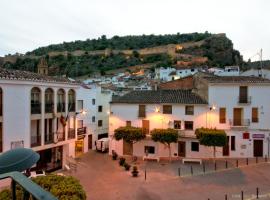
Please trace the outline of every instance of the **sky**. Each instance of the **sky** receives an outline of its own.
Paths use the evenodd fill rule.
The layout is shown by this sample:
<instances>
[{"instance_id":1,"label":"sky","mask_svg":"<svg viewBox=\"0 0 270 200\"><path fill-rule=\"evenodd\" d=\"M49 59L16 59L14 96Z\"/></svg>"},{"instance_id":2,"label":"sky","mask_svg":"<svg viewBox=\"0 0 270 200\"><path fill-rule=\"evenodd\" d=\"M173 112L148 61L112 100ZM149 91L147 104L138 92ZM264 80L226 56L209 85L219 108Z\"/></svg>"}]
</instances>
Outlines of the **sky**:
<instances>
[{"instance_id":1,"label":"sky","mask_svg":"<svg viewBox=\"0 0 270 200\"><path fill-rule=\"evenodd\" d=\"M226 33L227 37L233 41L235 49L239 50L245 59L259 60L257 54L262 47L263 51L263 59L270 59L270 26L269 22L270 16L270 0L45 0L0 0L0 57L7 54L24 53L42 46L77 40L81 40L97 38L103 35L110 37L117 35L168 34L197 32Z\"/></svg>"}]
</instances>

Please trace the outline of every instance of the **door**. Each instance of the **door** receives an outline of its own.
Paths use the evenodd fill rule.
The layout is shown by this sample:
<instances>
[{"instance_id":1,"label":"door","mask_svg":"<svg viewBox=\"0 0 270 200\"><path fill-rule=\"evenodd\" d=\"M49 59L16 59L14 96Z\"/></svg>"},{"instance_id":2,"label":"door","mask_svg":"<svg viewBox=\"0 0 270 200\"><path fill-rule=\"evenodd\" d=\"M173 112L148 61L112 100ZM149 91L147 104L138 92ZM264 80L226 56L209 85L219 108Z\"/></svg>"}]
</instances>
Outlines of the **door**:
<instances>
[{"instance_id":1,"label":"door","mask_svg":"<svg viewBox=\"0 0 270 200\"><path fill-rule=\"evenodd\" d=\"M263 155L263 140L254 140L253 143L254 157L262 157Z\"/></svg>"},{"instance_id":2,"label":"door","mask_svg":"<svg viewBox=\"0 0 270 200\"><path fill-rule=\"evenodd\" d=\"M91 150L92 148L92 135L88 135L88 150Z\"/></svg>"},{"instance_id":3,"label":"door","mask_svg":"<svg viewBox=\"0 0 270 200\"><path fill-rule=\"evenodd\" d=\"M124 140L123 143L123 154L126 155L133 155L133 144L125 142Z\"/></svg>"},{"instance_id":4,"label":"door","mask_svg":"<svg viewBox=\"0 0 270 200\"><path fill-rule=\"evenodd\" d=\"M144 130L146 134L149 134L150 126L149 120L142 120L142 126L143 132Z\"/></svg>"},{"instance_id":5,"label":"door","mask_svg":"<svg viewBox=\"0 0 270 200\"><path fill-rule=\"evenodd\" d=\"M248 103L248 97L247 99L248 93L248 87L246 86L240 86L239 93L239 103Z\"/></svg>"},{"instance_id":6,"label":"door","mask_svg":"<svg viewBox=\"0 0 270 200\"><path fill-rule=\"evenodd\" d=\"M229 156L229 138L231 137L227 136L227 142L225 146L223 148L223 156Z\"/></svg>"},{"instance_id":7,"label":"door","mask_svg":"<svg viewBox=\"0 0 270 200\"><path fill-rule=\"evenodd\" d=\"M178 156L181 157L186 157L186 142L182 141L178 141Z\"/></svg>"},{"instance_id":8,"label":"door","mask_svg":"<svg viewBox=\"0 0 270 200\"><path fill-rule=\"evenodd\" d=\"M83 147L84 140L82 139L80 140L75 141L75 157L80 156L83 154L84 150L84 145Z\"/></svg>"},{"instance_id":9,"label":"door","mask_svg":"<svg viewBox=\"0 0 270 200\"><path fill-rule=\"evenodd\" d=\"M241 121L242 117L242 108L234 108L233 117L233 125L236 126L241 126L242 124L242 119Z\"/></svg>"}]
</instances>

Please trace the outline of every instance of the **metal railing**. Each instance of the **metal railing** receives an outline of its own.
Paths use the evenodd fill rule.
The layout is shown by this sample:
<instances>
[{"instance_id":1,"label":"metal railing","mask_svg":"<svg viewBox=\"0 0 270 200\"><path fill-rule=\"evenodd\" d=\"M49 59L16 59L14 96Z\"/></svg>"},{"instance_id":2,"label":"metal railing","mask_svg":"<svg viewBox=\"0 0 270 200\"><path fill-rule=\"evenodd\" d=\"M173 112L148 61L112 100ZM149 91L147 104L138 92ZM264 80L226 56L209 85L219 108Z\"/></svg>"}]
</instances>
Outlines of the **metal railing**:
<instances>
[{"instance_id":1,"label":"metal railing","mask_svg":"<svg viewBox=\"0 0 270 200\"><path fill-rule=\"evenodd\" d=\"M49 134L45 134L45 141L44 139L45 143L45 144L49 144L53 143L53 133L47 133Z\"/></svg>"},{"instance_id":2,"label":"metal railing","mask_svg":"<svg viewBox=\"0 0 270 200\"><path fill-rule=\"evenodd\" d=\"M233 127L245 127L250 126L250 119L230 119L229 122L230 126Z\"/></svg>"},{"instance_id":3,"label":"metal railing","mask_svg":"<svg viewBox=\"0 0 270 200\"><path fill-rule=\"evenodd\" d=\"M37 102L32 102L31 105L31 114L41 114L41 103Z\"/></svg>"},{"instance_id":4,"label":"metal railing","mask_svg":"<svg viewBox=\"0 0 270 200\"><path fill-rule=\"evenodd\" d=\"M21 173L19 172L9 172L11 173L0 174L0 180L9 178L13 181L11 181L11 186L12 200L21 199L28 200L32 199L43 200L57 200L57 198L47 191L45 190ZM23 189L23 197L21 198L17 197L16 190L16 186L17 184L21 186Z\"/></svg>"},{"instance_id":5,"label":"metal railing","mask_svg":"<svg viewBox=\"0 0 270 200\"><path fill-rule=\"evenodd\" d=\"M45 113L53 113L53 103L45 103Z\"/></svg>"},{"instance_id":6,"label":"metal railing","mask_svg":"<svg viewBox=\"0 0 270 200\"><path fill-rule=\"evenodd\" d=\"M68 111L71 112L75 112L75 104L73 101L72 103L68 103Z\"/></svg>"},{"instance_id":7,"label":"metal railing","mask_svg":"<svg viewBox=\"0 0 270 200\"><path fill-rule=\"evenodd\" d=\"M58 103L57 106L57 112L65 112L65 103Z\"/></svg>"},{"instance_id":8,"label":"metal railing","mask_svg":"<svg viewBox=\"0 0 270 200\"><path fill-rule=\"evenodd\" d=\"M41 144L41 136L39 135L34 135L36 136L31 136L31 147L34 147L42 145Z\"/></svg>"},{"instance_id":9,"label":"metal railing","mask_svg":"<svg viewBox=\"0 0 270 200\"><path fill-rule=\"evenodd\" d=\"M74 139L75 137L75 129L73 128L69 128L68 131L68 139Z\"/></svg>"},{"instance_id":10,"label":"metal railing","mask_svg":"<svg viewBox=\"0 0 270 200\"><path fill-rule=\"evenodd\" d=\"M251 96L239 96L238 99L238 103L241 104L250 104L251 102Z\"/></svg>"},{"instance_id":11,"label":"metal railing","mask_svg":"<svg viewBox=\"0 0 270 200\"><path fill-rule=\"evenodd\" d=\"M57 132L57 140L60 141L64 141L65 139L65 132Z\"/></svg>"},{"instance_id":12,"label":"metal railing","mask_svg":"<svg viewBox=\"0 0 270 200\"><path fill-rule=\"evenodd\" d=\"M77 128L77 135L82 135L86 134L86 127L80 127L82 128Z\"/></svg>"}]
</instances>

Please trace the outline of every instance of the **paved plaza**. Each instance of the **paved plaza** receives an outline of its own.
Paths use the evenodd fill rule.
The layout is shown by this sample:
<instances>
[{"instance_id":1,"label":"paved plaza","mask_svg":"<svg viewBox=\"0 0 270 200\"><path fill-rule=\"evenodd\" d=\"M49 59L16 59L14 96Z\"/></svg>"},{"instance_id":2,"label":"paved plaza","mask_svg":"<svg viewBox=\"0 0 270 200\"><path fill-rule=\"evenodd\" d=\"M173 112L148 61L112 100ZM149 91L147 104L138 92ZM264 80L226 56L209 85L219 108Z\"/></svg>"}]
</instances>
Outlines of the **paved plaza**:
<instances>
[{"instance_id":1,"label":"paved plaza","mask_svg":"<svg viewBox=\"0 0 270 200\"><path fill-rule=\"evenodd\" d=\"M85 189L89 200L127 200L175 200L201 200L214 199L219 200L225 199L225 194L228 194L228 199L241 199L240 194L243 190L245 199L252 199L256 193L256 189L258 186L260 194L263 194L260 199L270 199L270 196L264 195L270 192L270 167L269 163L265 163L262 159L260 164L255 165L255 160L249 161L249 166L200 175L190 176L189 174L190 165L181 165L182 173L186 170L185 177L178 177L178 169L180 165L180 161L175 161L171 164L162 162L158 163L150 161L146 163L147 174L146 181L144 176L145 164L143 161L138 161L140 176L137 178L132 178L130 172L126 172L123 168L119 166L118 161L114 161L106 154L97 153L92 151L82 156L79 160L78 166L76 172L64 172L78 178ZM194 164L194 173L200 174L201 166ZM217 161L218 169L225 168L224 161ZM246 161L242 160L238 164L244 166ZM231 161L228 165L232 167L236 161ZM213 166L213 161L209 161L206 165Z\"/></svg>"}]
</instances>

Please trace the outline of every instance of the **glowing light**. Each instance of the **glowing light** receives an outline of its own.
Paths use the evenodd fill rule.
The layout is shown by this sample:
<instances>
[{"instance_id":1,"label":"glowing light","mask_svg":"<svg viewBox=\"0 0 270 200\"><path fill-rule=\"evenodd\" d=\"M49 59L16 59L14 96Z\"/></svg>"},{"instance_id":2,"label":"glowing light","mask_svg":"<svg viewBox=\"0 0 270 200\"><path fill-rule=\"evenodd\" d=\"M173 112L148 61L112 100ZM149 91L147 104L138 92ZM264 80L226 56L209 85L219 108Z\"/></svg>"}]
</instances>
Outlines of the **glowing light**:
<instances>
[{"instance_id":1,"label":"glowing light","mask_svg":"<svg viewBox=\"0 0 270 200\"><path fill-rule=\"evenodd\" d=\"M110 111L107 111L108 116L110 113Z\"/></svg>"},{"instance_id":2,"label":"glowing light","mask_svg":"<svg viewBox=\"0 0 270 200\"><path fill-rule=\"evenodd\" d=\"M82 115L86 115L87 113L87 112L83 110L81 113Z\"/></svg>"},{"instance_id":3,"label":"glowing light","mask_svg":"<svg viewBox=\"0 0 270 200\"><path fill-rule=\"evenodd\" d=\"M160 108L159 107L155 107L155 112L158 113L160 112Z\"/></svg>"}]
</instances>

